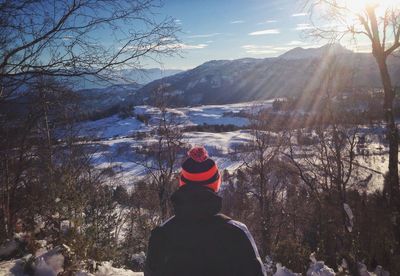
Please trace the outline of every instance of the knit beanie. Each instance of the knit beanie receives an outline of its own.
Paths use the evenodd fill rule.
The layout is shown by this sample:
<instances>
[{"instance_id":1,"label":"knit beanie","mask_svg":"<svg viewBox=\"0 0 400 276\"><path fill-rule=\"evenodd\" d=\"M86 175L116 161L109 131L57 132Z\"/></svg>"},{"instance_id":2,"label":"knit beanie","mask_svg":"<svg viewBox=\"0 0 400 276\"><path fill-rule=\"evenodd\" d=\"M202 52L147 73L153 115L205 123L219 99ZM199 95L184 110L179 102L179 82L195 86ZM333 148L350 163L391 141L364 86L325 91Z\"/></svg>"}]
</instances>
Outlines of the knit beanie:
<instances>
[{"instance_id":1,"label":"knit beanie","mask_svg":"<svg viewBox=\"0 0 400 276\"><path fill-rule=\"evenodd\" d=\"M221 182L221 176L218 169L217 164L213 160L209 158L208 153L204 147L193 147L188 153L188 158L184 162L181 169L179 183L179 187L186 185L195 185L207 187L215 192L218 192Z\"/></svg>"}]
</instances>

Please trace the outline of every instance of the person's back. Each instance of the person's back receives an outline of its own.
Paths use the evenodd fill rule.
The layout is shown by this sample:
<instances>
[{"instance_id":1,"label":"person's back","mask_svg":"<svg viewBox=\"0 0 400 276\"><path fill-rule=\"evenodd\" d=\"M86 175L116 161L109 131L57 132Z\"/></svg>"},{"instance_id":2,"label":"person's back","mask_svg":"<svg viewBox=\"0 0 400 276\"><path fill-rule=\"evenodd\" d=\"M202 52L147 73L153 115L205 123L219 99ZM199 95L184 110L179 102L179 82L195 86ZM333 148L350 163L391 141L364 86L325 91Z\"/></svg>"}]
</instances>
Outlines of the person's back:
<instances>
[{"instance_id":1,"label":"person's back","mask_svg":"<svg viewBox=\"0 0 400 276\"><path fill-rule=\"evenodd\" d=\"M265 275L264 269L256 248L254 241L245 225L230 218L220 213L223 200L215 193L219 187L221 180L218 170L214 162L210 159L203 160L205 156L197 158L191 150L191 157L182 165L180 188L174 194L171 199L174 207L175 215L160 226L154 229L150 238L145 270L145 276L223 276L228 275L254 276ZM204 148L202 154L206 155Z\"/></svg>"}]
</instances>

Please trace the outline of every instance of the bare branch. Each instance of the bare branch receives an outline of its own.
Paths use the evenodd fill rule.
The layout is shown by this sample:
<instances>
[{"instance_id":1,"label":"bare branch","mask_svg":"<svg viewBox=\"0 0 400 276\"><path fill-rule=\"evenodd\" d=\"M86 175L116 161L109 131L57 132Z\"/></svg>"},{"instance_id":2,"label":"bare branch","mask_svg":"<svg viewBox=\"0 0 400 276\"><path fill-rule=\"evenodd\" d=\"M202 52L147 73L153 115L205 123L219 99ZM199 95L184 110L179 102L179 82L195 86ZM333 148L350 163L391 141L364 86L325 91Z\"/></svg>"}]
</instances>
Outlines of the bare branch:
<instances>
[{"instance_id":1,"label":"bare branch","mask_svg":"<svg viewBox=\"0 0 400 276\"><path fill-rule=\"evenodd\" d=\"M120 0L116 1L104 0L60 0L56 1L44 0L36 1L18 1L14 3L5 0L0 6L0 75L2 86L8 86L2 96L10 93L9 83L13 83L24 80L33 76L42 75L61 77L94 75L103 78L111 78L113 70L125 68L140 68L142 58L147 57L153 59L160 55L172 55L181 47L176 35L179 29L173 18L168 17L161 19L152 11L162 5L156 0Z\"/></svg>"}]
</instances>

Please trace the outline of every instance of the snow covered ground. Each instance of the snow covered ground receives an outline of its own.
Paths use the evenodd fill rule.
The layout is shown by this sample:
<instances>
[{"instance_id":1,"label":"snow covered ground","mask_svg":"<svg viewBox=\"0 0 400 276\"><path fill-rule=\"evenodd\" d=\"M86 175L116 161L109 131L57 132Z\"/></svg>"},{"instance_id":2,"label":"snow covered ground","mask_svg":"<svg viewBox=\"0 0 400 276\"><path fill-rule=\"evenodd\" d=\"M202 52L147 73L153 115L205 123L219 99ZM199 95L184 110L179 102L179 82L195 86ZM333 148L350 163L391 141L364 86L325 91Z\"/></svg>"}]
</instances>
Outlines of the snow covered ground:
<instances>
[{"instance_id":1,"label":"snow covered ground","mask_svg":"<svg viewBox=\"0 0 400 276\"><path fill-rule=\"evenodd\" d=\"M157 108L150 106L136 106L133 111L134 116L126 118L121 118L117 115L94 121L81 122L78 126L80 135L87 138L98 149L92 159L98 168L112 168L115 173L118 184L128 187L148 173L141 161L141 156L137 154L136 150L149 143L156 142L155 137L151 136L151 131L156 128L160 113ZM262 109L267 109L272 107L273 100L224 105L207 105L172 109L168 109L168 116L174 117L174 122L182 126L206 125L233 125L239 127L243 127L249 124L249 120L244 115ZM219 133L211 132L185 132L183 138L184 142L190 145L204 145L222 170L234 171L243 164L231 153L239 146L252 140L252 136L248 130L239 130ZM362 149L366 152L365 157L359 157L358 161L361 168L361 178L367 179L368 190L376 190L381 188L388 164L387 146L383 137L385 131L383 125L372 126L359 126L360 137L364 135L366 147ZM145 123L138 120L136 116L146 116L149 122ZM142 137L135 135L139 132L146 134Z\"/></svg>"},{"instance_id":2,"label":"snow covered ground","mask_svg":"<svg viewBox=\"0 0 400 276\"><path fill-rule=\"evenodd\" d=\"M79 131L79 135L86 137L93 137L101 139L106 139L121 136L128 136L133 134L140 130L142 131L151 130L146 125L138 120L134 117L130 117L125 119L120 118L116 115L110 117L94 121L87 121L79 124L78 127Z\"/></svg>"},{"instance_id":3,"label":"snow covered ground","mask_svg":"<svg viewBox=\"0 0 400 276\"><path fill-rule=\"evenodd\" d=\"M98 151L93 156L93 162L99 168L108 168L112 167L117 174L116 180L118 184L128 187L139 178L145 176L147 172L141 160L142 156L138 155L134 150L145 144L156 141L152 138L147 138L143 140L125 136L92 142L98 147ZM183 141L193 145L205 145L209 153L216 161L220 169L231 171L236 170L242 163L241 161L231 157L230 155L233 149L239 145L250 141L252 137L248 130L239 130L237 131L220 133L200 132L189 132L184 134Z\"/></svg>"},{"instance_id":4,"label":"snow covered ground","mask_svg":"<svg viewBox=\"0 0 400 276\"><path fill-rule=\"evenodd\" d=\"M110 262L102 262L98 269L94 274L84 271L80 271L75 273L74 275L81 276L142 276L145 275L141 272L134 272L130 270L126 269L118 268L113 267ZM22 259L13 260L0 262L0 276L27 276L31 275L25 272L24 272ZM56 266L52 262L48 260L41 259L37 266L34 272L36 276L57 276L61 272L60 267Z\"/></svg>"},{"instance_id":5,"label":"snow covered ground","mask_svg":"<svg viewBox=\"0 0 400 276\"><path fill-rule=\"evenodd\" d=\"M90 144L95 145L98 149L92 158L98 168L112 168L117 174L117 180L120 185L129 186L147 173L145 167L141 165L140 157L134 150L142 146L156 141L153 137L138 138L134 135L139 132L144 133L149 133L156 127L161 112L157 108L150 106L134 106L134 116L126 118L121 118L117 115L94 121L81 122L77 127L80 136L91 140ZM243 127L249 124L249 120L240 113L250 113L256 110L271 108L273 100L225 105L214 105L168 109L168 116L173 116L173 121L182 126L209 125L233 125L239 127ZM250 133L244 130L220 133L206 132L186 132L183 138L184 142L193 145L205 145L210 154L216 159L221 169L234 170L242 163L232 160L229 156L230 151L239 145L249 141L251 137ZM138 120L136 115L145 116L149 119L147 124Z\"/></svg>"},{"instance_id":6,"label":"snow covered ground","mask_svg":"<svg viewBox=\"0 0 400 276\"><path fill-rule=\"evenodd\" d=\"M268 101L252 102L236 104L222 105L214 105L193 107L189 107L173 109L168 109L169 114L174 116L177 122L183 125L232 125L242 127L249 124L248 119L240 116L241 111L249 113L261 109L271 108L273 100ZM150 106L136 106L134 109L134 115L146 115L150 117L148 125L138 120L135 116L123 119L116 115L106 118L94 121L88 121L78 124L79 135L86 137L94 137L102 139L107 139L115 137L129 136L138 131L148 131L155 127L157 123L157 118L160 113L157 108Z\"/></svg>"},{"instance_id":7,"label":"snow covered ground","mask_svg":"<svg viewBox=\"0 0 400 276\"><path fill-rule=\"evenodd\" d=\"M271 108L274 100L270 100L266 101L252 102L233 104L223 105L212 105L195 107L179 108L177 110L183 113L187 118L188 124L199 125L206 124L211 125L215 125L219 124L224 125L229 125L229 124L241 127L248 125L249 123L248 119L238 116L234 116L244 112L250 113L257 110Z\"/></svg>"},{"instance_id":8,"label":"snow covered ground","mask_svg":"<svg viewBox=\"0 0 400 276\"><path fill-rule=\"evenodd\" d=\"M74 254L68 246L64 245L53 247L52 244L48 245L46 240L37 240L37 249L34 254L28 254L21 258L8 260L4 261L0 261L0 276L27 276L31 275L40 276L55 276L63 274L64 268L65 260ZM83 270L75 272L73 275L82 276L143 276L142 272L136 272L126 269L114 267L111 262L103 262L97 263L91 260L90 263L92 273ZM0 245L0 249L4 254L6 250L11 251L15 249L11 241L8 244ZM21 236L16 236L16 239L23 237ZM144 258L144 255L140 257ZM68 275L72 275L69 272Z\"/></svg>"},{"instance_id":9,"label":"snow covered ground","mask_svg":"<svg viewBox=\"0 0 400 276\"><path fill-rule=\"evenodd\" d=\"M49 246L45 240L36 241L39 246L34 255L30 254L26 255L22 258L5 261L0 261L0 276L26 276L30 275L45 276L54 276L61 275L64 271L64 262L74 254L67 245L63 245L54 247L50 244ZM112 262L101 262L87 261L87 267L91 272L84 270L75 271L73 275L82 276L143 276L143 272L134 272L128 269L114 267ZM333 276L337 275L332 268L328 267L324 262L316 259L315 253L310 254L310 261L308 269L306 273L307 276ZM279 263L274 263L271 258L267 257L264 264L268 276L299 276L304 274L293 272ZM358 263L358 267L361 275L366 276L389 276L388 272L384 270L381 266L377 266L374 272L369 272L363 263ZM135 254L143 263L145 259L145 253ZM338 269L343 272L348 267L345 261ZM7 249L7 245L2 247L3 251Z\"/></svg>"}]
</instances>

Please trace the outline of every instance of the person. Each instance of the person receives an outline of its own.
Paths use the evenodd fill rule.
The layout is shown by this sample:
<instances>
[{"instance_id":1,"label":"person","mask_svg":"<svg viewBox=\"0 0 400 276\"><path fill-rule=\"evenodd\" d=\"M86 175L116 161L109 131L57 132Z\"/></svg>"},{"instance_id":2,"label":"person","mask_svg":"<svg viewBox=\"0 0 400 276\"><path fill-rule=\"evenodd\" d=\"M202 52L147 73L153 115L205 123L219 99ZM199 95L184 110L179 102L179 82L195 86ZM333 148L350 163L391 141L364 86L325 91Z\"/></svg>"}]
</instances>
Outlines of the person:
<instances>
[{"instance_id":1,"label":"person","mask_svg":"<svg viewBox=\"0 0 400 276\"><path fill-rule=\"evenodd\" d=\"M175 215L170 218L151 232L144 272L144 276L236 276L265 276L266 272L261 260L254 240L246 226L242 223L234 220L225 215L220 213L222 205L222 198L217 193L221 184L221 176L216 163L210 158L204 147L194 147L188 153L188 157L182 165L179 181L179 188L171 197Z\"/></svg>"}]
</instances>

